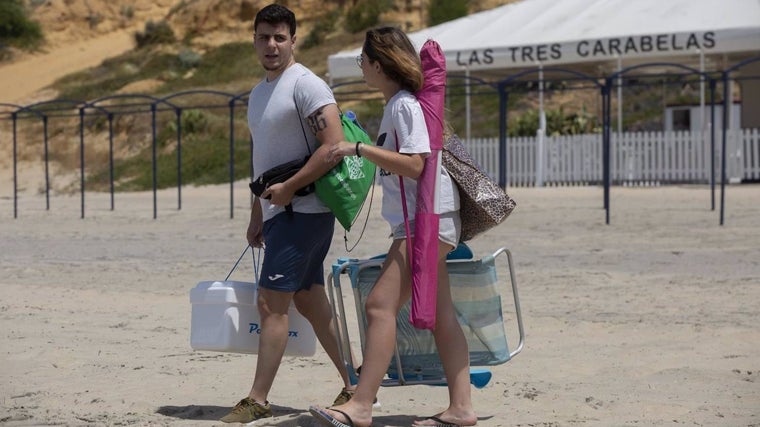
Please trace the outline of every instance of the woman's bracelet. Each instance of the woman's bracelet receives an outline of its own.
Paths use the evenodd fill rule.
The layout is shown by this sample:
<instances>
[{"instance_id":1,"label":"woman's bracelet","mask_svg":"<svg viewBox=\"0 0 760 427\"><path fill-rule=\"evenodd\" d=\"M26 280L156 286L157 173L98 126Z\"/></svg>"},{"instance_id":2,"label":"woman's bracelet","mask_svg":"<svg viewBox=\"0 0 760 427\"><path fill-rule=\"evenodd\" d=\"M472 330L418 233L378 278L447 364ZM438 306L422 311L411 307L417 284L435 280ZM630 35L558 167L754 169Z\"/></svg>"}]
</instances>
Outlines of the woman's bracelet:
<instances>
[{"instance_id":1,"label":"woman's bracelet","mask_svg":"<svg viewBox=\"0 0 760 427\"><path fill-rule=\"evenodd\" d=\"M361 142L357 142L355 148L356 155L357 157L361 157L361 152L360 147L362 143Z\"/></svg>"}]
</instances>

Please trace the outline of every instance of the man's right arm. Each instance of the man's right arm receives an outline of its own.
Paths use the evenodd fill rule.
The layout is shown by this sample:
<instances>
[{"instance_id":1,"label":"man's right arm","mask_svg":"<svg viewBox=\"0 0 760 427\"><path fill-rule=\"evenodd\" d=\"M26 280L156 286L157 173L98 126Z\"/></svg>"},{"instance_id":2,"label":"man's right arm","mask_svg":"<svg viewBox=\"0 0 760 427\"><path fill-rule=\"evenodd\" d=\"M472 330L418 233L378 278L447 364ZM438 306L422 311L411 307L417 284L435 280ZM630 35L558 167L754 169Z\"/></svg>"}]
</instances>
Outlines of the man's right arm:
<instances>
[{"instance_id":1,"label":"man's right arm","mask_svg":"<svg viewBox=\"0 0 760 427\"><path fill-rule=\"evenodd\" d=\"M261 203L258 197L254 196L253 205L251 211L250 219L246 235L246 239L251 246L259 248L262 247L264 242L262 233L263 229L263 217Z\"/></svg>"}]
</instances>

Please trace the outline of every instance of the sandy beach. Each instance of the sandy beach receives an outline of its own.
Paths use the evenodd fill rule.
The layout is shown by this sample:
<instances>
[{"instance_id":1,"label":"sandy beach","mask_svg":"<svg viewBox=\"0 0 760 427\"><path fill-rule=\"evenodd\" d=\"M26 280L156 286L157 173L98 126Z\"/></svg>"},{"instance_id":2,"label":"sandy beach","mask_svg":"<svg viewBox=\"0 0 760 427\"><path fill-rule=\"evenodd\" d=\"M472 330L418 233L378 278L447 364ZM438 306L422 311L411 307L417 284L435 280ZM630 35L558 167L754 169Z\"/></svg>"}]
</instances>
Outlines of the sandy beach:
<instances>
[{"instance_id":1,"label":"sandy beach","mask_svg":"<svg viewBox=\"0 0 760 427\"><path fill-rule=\"evenodd\" d=\"M711 211L708 186L679 186L612 189L611 223L605 226L601 187L526 188L509 189L520 205L507 221L470 245L478 257L506 245L513 252L526 331L526 347L513 361L492 368L494 377L488 387L472 390L480 426L760 426L760 185L739 185L727 187L725 225L719 226L718 210ZM256 356L191 350L189 342L191 306L188 293L199 281L223 279L243 248L249 201L245 182L235 183L234 218L230 218L229 185L182 188L182 210L177 210L177 189L158 192L158 219L153 219L152 193L117 193L113 212L107 194L87 193L85 218L81 220L79 194L52 197L49 212L35 184L20 194L17 220L13 218L12 188L4 175L0 200L0 424L10 426L64 425L69 426L219 426L218 418L249 391ZM328 405L340 388L340 380L321 349L311 358L285 358L270 396L276 417L257 426L312 426L309 404ZM407 426L416 418L438 413L447 401L445 387L408 386L380 389L381 410L375 413L374 426ZM382 253L389 243L387 225L379 218L380 189L374 194L374 209L362 240L350 256L363 258ZM337 229L328 262L346 255L342 229ZM514 312L505 293L504 309L508 333L515 337ZM250 280L249 270L234 273L236 280Z\"/></svg>"}]
</instances>

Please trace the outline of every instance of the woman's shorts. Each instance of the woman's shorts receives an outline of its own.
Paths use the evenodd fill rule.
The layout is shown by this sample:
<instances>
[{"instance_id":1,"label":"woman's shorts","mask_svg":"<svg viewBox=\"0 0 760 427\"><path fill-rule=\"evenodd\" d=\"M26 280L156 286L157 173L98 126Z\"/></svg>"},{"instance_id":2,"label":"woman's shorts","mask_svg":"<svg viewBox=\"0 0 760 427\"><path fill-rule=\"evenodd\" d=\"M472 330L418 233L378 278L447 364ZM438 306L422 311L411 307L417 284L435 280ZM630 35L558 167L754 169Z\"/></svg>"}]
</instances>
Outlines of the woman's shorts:
<instances>
[{"instance_id":1,"label":"woman's shorts","mask_svg":"<svg viewBox=\"0 0 760 427\"><path fill-rule=\"evenodd\" d=\"M268 220L263 225L263 234L265 245L265 254L259 280L259 286L268 289L285 292L294 292L311 289L312 284L324 285L324 272L323 263L329 250L334 230L335 216L331 213L317 213L311 214L295 212L291 214L283 212Z\"/></svg>"},{"instance_id":2,"label":"woman's shorts","mask_svg":"<svg viewBox=\"0 0 760 427\"><path fill-rule=\"evenodd\" d=\"M459 211L440 214L439 219L439 240L456 248L458 244L461 233L461 221ZM394 240L406 238L406 231L405 224L402 223L394 229L393 228L391 236ZM409 221L410 232L414 237L414 220Z\"/></svg>"}]
</instances>

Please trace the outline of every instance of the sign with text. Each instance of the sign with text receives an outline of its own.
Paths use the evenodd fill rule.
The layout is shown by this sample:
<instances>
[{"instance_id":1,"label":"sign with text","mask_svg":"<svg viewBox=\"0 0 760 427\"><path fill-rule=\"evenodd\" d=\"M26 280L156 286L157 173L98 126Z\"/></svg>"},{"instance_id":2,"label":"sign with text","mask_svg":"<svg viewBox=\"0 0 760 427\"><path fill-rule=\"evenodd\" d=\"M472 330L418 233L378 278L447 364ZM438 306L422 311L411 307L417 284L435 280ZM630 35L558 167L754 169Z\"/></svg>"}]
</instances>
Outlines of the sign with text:
<instances>
[{"instance_id":1,"label":"sign with text","mask_svg":"<svg viewBox=\"0 0 760 427\"><path fill-rule=\"evenodd\" d=\"M586 62L615 60L619 58L634 58L697 55L701 52L708 54L715 51L723 52L749 50L760 50L760 32L756 29L747 29L756 37L748 37L740 31L714 31L662 34L651 34L601 39L593 39L568 42L513 46L486 47L478 49L446 51L448 69L470 69L509 68Z\"/></svg>"}]
</instances>

